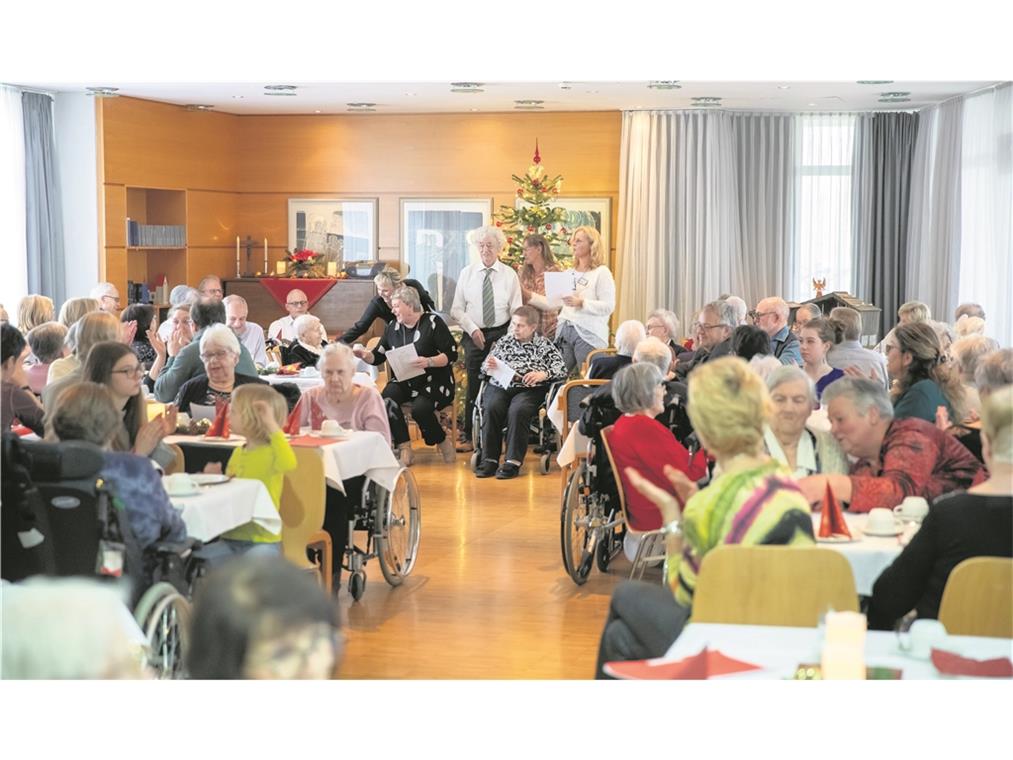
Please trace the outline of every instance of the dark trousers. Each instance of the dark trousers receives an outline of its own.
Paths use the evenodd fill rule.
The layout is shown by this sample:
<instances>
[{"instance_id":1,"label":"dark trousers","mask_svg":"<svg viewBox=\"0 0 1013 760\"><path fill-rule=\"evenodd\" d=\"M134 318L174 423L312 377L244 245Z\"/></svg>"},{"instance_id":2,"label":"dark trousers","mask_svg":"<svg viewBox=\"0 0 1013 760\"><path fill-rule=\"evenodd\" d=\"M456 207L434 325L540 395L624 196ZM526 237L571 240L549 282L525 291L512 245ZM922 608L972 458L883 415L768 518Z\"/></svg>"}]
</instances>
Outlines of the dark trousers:
<instances>
[{"instance_id":1,"label":"dark trousers","mask_svg":"<svg viewBox=\"0 0 1013 760\"><path fill-rule=\"evenodd\" d=\"M678 604L668 587L639 581L627 581L617 587L611 598L609 615L601 638L595 675L595 679L609 679L602 669L606 662L639 660L663 656L682 631L689 618L690 610Z\"/></svg>"},{"instance_id":2,"label":"dark trousers","mask_svg":"<svg viewBox=\"0 0 1013 760\"><path fill-rule=\"evenodd\" d=\"M333 590L335 594L340 583L342 564L349 537L349 522L357 513L361 501L365 475L342 481L346 493L330 487L326 487L326 508L323 525L324 530L332 537L332 561Z\"/></svg>"},{"instance_id":3,"label":"dark trousers","mask_svg":"<svg viewBox=\"0 0 1013 760\"><path fill-rule=\"evenodd\" d=\"M481 329L485 340L484 348L480 349L476 346L469 334L462 334L461 344L465 354L465 366L467 379L466 402L464 413L464 437L468 440L472 440L472 419L479 386L481 366L489 352L492 343L507 333L509 323L501 326Z\"/></svg>"},{"instance_id":4,"label":"dark trousers","mask_svg":"<svg viewBox=\"0 0 1013 760\"><path fill-rule=\"evenodd\" d=\"M393 444L398 445L410 441L407 423L400 405L411 403L411 416L418 426L427 445L437 445L445 439L446 435L438 419L436 405L433 399L421 392L412 399L411 390L405 383L389 382L384 389L382 395L385 399Z\"/></svg>"},{"instance_id":5,"label":"dark trousers","mask_svg":"<svg viewBox=\"0 0 1013 760\"><path fill-rule=\"evenodd\" d=\"M506 459L522 464L527 449L529 423L545 396L546 391L545 387L504 389L487 382L482 401L483 418L482 443L482 453L484 458L498 461L502 445L503 429L506 426L507 442Z\"/></svg>"}]
</instances>

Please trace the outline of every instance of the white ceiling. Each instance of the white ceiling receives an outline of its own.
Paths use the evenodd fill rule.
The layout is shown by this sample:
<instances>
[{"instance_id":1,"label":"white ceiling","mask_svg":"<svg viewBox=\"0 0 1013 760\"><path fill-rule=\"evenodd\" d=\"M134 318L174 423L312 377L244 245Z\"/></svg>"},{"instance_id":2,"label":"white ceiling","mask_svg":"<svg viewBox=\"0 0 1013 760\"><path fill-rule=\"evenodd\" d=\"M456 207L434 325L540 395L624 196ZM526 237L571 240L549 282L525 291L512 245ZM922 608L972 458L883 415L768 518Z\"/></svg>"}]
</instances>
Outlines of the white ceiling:
<instances>
[{"instance_id":1,"label":"white ceiling","mask_svg":"<svg viewBox=\"0 0 1013 760\"><path fill-rule=\"evenodd\" d=\"M759 82L705 81L679 82L680 89L662 90L648 88L648 82L483 82L481 93L452 93L450 82L301 83L297 82L140 84L111 81L77 83L30 83L32 88L63 92L83 92L86 86L114 86L123 95L176 104L207 104L219 111L237 114L331 114L348 112L348 103L375 103L376 113L503 112L515 110L515 100L542 100L544 111L587 111L691 108L695 97L718 97L721 109L774 111L845 111L916 110L996 83L987 81L937 82L899 81L882 84L859 84L855 82ZM296 96L265 96L265 84L297 84ZM882 92L908 92L909 102L879 103Z\"/></svg>"}]
</instances>

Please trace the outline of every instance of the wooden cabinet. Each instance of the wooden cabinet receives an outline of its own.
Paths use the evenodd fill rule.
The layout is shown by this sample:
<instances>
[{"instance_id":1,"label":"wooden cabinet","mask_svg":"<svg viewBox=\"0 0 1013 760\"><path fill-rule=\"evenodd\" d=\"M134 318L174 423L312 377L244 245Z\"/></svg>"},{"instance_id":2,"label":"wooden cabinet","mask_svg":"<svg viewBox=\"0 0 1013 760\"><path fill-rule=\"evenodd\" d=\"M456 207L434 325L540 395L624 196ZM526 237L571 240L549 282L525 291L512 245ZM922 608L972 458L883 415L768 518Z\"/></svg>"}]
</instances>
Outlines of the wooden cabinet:
<instances>
[{"instance_id":1,"label":"wooden cabinet","mask_svg":"<svg viewBox=\"0 0 1013 760\"><path fill-rule=\"evenodd\" d=\"M125 247L125 271L120 272L123 282L112 280L126 300L130 297L126 290L127 282L145 283L152 289L166 278L170 288L187 281L187 207L185 190L136 187L127 186L125 190L125 203L120 221ZM118 220L111 216L108 223L114 228Z\"/></svg>"}]
</instances>

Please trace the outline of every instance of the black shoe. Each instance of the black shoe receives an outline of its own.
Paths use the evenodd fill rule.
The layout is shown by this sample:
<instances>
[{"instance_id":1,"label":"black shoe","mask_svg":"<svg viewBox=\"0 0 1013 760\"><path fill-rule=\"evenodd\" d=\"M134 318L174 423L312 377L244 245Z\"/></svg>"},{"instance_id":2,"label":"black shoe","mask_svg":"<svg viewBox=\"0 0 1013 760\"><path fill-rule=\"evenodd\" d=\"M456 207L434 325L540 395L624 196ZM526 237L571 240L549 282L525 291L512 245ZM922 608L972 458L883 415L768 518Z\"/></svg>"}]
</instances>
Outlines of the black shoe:
<instances>
[{"instance_id":1,"label":"black shoe","mask_svg":"<svg viewBox=\"0 0 1013 760\"><path fill-rule=\"evenodd\" d=\"M498 462L490 460L484 460L478 467L475 472L476 477L481 478L487 478L499 473L497 473Z\"/></svg>"},{"instance_id":2,"label":"black shoe","mask_svg":"<svg viewBox=\"0 0 1013 760\"><path fill-rule=\"evenodd\" d=\"M520 467L512 462L505 462L495 473L497 479L511 479L517 477L519 474Z\"/></svg>"}]
</instances>

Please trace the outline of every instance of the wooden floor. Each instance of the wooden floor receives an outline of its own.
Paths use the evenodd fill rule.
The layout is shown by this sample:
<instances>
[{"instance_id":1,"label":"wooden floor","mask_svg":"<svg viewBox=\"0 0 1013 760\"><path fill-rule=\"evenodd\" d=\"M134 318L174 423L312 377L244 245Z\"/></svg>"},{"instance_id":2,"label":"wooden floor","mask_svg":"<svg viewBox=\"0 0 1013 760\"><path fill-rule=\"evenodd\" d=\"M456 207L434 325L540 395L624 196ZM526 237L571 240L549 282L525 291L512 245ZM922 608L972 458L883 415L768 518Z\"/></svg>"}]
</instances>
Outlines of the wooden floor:
<instances>
[{"instance_id":1,"label":"wooden floor","mask_svg":"<svg viewBox=\"0 0 1013 760\"><path fill-rule=\"evenodd\" d=\"M561 567L559 531L560 475L555 465L547 476L538 475L535 458L530 454L520 477L507 481L475 478L468 465L468 455L460 454L456 465L443 464L434 449L415 443L416 463L412 468L422 495L422 535L419 557L413 573L399 589L386 585L376 559L366 565L368 581L362 600L352 604L344 572L339 604L348 640L340 677L348 679L400 678L423 679L584 679L593 677L598 643L612 590L629 572L629 563L620 555L606 576L594 568L585 586L576 586Z\"/></svg>"}]
</instances>

